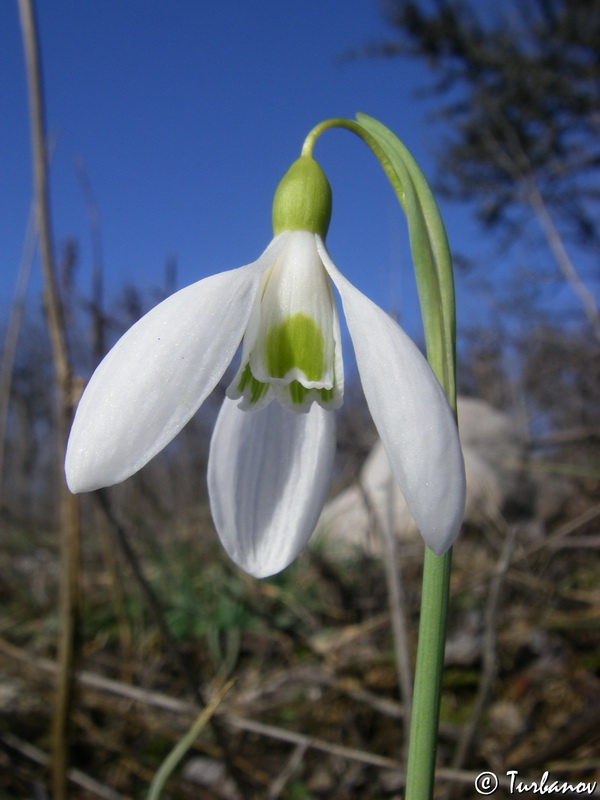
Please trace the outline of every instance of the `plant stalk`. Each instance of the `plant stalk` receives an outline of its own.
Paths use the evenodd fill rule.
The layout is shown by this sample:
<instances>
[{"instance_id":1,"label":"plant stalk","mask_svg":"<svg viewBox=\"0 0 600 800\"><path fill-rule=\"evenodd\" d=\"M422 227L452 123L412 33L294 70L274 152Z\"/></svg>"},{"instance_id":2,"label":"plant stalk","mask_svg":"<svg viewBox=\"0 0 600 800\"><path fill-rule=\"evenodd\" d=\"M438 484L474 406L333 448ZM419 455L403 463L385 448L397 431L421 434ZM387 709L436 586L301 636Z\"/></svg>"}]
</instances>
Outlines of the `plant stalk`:
<instances>
[{"instance_id":1,"label":"plant stalk","mask_svg":"<svg viewBox=\"0 0 600 800\"><path fill-rule=\"evenodd\" d=\"M405 800L430 800L433 792L445 643L451 561L451 550L443 556L437 556L426 546L424 560L420 619L408 758Z\"/></svg>"}]
</instances>

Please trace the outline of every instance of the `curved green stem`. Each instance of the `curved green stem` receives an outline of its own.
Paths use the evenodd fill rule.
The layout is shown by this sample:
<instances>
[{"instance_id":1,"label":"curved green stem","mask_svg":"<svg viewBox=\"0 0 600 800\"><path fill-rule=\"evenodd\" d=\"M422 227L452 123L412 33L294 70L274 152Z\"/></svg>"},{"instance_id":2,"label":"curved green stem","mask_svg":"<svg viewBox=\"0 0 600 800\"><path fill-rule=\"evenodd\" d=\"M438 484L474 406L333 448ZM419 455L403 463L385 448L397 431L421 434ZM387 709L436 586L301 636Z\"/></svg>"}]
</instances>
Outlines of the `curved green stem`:
<instances>
[{"instance_id":1,"label":"curved green stem","mask_svg":"<svg viewBox=\"0 0 600 800\"><path fill-rule=\"evenodd\" d=\"M419 166L406 147L391 131L376 120L364 114L357 114L358 120L331 118L316 125L306 137L302 149L302 155L311 156L317 139L324 132L333 128L341 128L351 131L367 144L378 160L393 188L407 220L422 314L428 359L446 394L451 407L456 412L455 365L456 356L455 347L456 331L455 322L454 280L450 251L445 229L435 198Z\"/></svg>"},{"instance_id":2,"label":"curved green stem","mask_svg":"<svg viewBox=\"0 0 600 800\"><path fill-rule=\"evenodd\" d=\"M318 137L327 130L334 128L342 128L350 131L363 140L375 154L395 190L403 209L406 213L404 188L390 160L376 138L372 135L357 121L345 118L331 118L320 123L313 128L306 137L302 147L301 156L312 156L314 146Z\"/></svg>"}]
</instances>

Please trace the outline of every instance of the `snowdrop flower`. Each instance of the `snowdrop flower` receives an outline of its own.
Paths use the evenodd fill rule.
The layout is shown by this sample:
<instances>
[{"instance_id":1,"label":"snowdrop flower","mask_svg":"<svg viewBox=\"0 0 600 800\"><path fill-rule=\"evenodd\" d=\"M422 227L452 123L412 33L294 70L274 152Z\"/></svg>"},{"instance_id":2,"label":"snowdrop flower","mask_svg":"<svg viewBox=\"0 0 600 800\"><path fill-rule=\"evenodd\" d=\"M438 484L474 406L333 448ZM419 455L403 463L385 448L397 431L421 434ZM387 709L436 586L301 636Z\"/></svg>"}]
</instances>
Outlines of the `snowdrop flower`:
<instances>
[{"instance_id":1,"label":"snowdrop flower","mask_svg":"<svg viewBox=\"0 0 600 800\"><path fill-rule=\"evenodd\" d=\"M426 543L438 555L448 550L459 531L464 508L464 469L456 425L443 392L424 357L395 321L348 282L334 265L324 244L331 212L331 190L323 171L311 157L303 156L289 169L277 189L273 209L274 238L257 262L203 279L175 293L146 314L121 338L96 369L80 401L69 438L65 469L71 492L87 491L121 482L141 468L173 439L214 389L242 344L240 365L221 408L211 442L208 469L209 498L215 526L227 553L241 568L258 578L273 574L286 567L305 546L316 525L326 497L335 452L335 411L343 402L343 370L338 313L331 285L340 295L366 399L398 483Z\"/></svg>"}]
</instances>

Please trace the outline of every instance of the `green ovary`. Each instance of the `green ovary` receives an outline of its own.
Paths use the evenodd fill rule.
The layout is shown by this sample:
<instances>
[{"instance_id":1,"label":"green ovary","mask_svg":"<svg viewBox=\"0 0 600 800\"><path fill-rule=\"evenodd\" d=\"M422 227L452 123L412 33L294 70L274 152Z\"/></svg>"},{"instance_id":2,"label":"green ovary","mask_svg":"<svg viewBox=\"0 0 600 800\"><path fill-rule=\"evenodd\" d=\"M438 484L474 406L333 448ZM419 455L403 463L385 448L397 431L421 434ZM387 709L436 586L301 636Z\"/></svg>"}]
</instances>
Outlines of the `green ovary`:
<instances>
[{"instance_id":1,"label":"green ovary","mask_svg":"<svg viewBox=\"0 0 600 800\"><path fill-rule=\"evenodd\" d=\"M324 359L325 345L324 338L315 321L301 311L290 316L282 323L272 328L269 332L266 339L266 364L270 375L275 378L284 378L294 367L303 373L307 381L321 381L324 370Z\"/></svg>"}]
</instances>

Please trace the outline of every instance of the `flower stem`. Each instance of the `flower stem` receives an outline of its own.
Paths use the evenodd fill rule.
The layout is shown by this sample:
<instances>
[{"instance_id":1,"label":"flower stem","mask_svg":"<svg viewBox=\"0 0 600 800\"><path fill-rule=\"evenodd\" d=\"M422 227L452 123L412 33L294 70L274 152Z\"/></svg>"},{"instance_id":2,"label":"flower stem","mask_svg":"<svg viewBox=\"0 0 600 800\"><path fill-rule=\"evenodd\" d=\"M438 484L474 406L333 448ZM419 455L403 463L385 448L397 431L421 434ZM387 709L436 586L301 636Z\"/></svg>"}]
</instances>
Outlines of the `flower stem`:
<instances>
[{"instance_id":1,"label":"flower stem","mask_svg":"<svg viewBox=\"0 0 600 800\"><path fill-rule=\"evenodd\" d=\"M423 573L421 608L409 746L405 800L428 800L432 797L434 776L445 643L451 557L451 550L443 556L437 556L426 546Z\"/></svg>"},{"instance_id":2,"label":"flower stem","mask_svg":"<svg viewBox=\"0 0 600 800\"><path fill-rule=\"evenodd\" d=\"M363 140L370 148L377 158L394 188L401 204L406 212L402 187L395 170L384 150L377 141L376 137L372 135L357 121L345 118L331 118L320 123L313 128L306 137L301 152L302 156L312 156L314 146L318 137L327 130L334 128L342 128L350 131Z\"/></svg>"}]
</instances>

